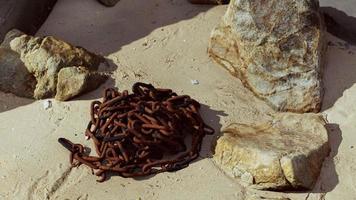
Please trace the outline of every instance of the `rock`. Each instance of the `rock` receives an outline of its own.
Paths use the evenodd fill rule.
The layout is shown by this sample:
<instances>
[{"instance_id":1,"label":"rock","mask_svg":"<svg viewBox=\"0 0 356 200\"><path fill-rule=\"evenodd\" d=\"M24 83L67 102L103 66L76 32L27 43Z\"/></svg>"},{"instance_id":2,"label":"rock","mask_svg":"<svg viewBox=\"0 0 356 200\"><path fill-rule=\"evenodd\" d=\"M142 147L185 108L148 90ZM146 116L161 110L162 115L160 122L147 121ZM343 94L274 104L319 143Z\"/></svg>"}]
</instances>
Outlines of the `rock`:
<instances>
[{"instance_id":1,"label":"rock","mask_svg":"<svg viewBox=\"0 0 356 200\"><path fill-rule=\"evenodd\" d=\"M215 149L214 159L219 166L230 176L240 179L244 177L246 173L253 176L253 187L259 189L268 189L279 190L287 188L290 189L312 189L319 175L323 161L328 156L330 149L328 142L328 135L324 126L325 123L321 116L311 113L305 114L281 113L276 115L273 121L263 124L232 124L223 131L224 135L218 139Z\"/></svg>"},{"instance_id":2,"label":"rock","mask_svg":"<svg viewBox=\"0 0 356 200\"><path fill-rule=\"evenodd\" d=\"M3 41L0 45L0 48L4 48L11 49L10 44L10 43L13 39L22 35L24 35L24 33L16 29L12 29L12 30L8 32L5 36L4 40Z\"/></svg>"},{"instance_id":3,"label":"rock","mask_svg":"<svg viewBox=\"0 0 356 200\"><path fill-rule=\"evenodd\" d=\"M34 93L34 98L39 99L53 97L56 95L57 81L57 75L60 70L65 67L78 66L84 67L91 71L97 70L99 65L103 60L103 58L87 51L83 48L73 46L67 43L50 36L42 38L38 37L34 37L27 35L21 35L23 36L17 37L10 42L11 49L19 53L21 59L30 73L36 78L37 84Z\"/></svg>"},{"instance_id":4,"label":"rock","mask_svg":"<svg viewBox=\"0 0 356 200\"><path fill-rule=\"evenodd\" d=\"M112 7L116 5L120 0L98 0L100 3L108 7Z\"/></svg>"},{"instance_id":5,"label":"rock","mask_svg":"<svg viewBox=\"0 0 356 200\"><path fill-rule=\"evenodd\" d=\"M227 4L231 1L229 0L188 0L190 3L195 4Z\"/></svg>"},{"instance_id":6,"label":"rock","mask_svg":"<svg viewBox=\"0 0 356 200\"><path fill-rule=\"evenodd\" d=\"M97 72L93 72L84 67L70 67L68 68L64 68L59 71L58 76L57 89L57 93L55 97L58 100L63 101L68 100L78 95L98 88L101 84L107 80L107 75Z\"/></svg>"},{"instance_id":7,"label":"rock","mask_svg":"<svg viewBox=\"0 0 356 200\"><path fill-rule=\"evenodd\" d=\"M30 98L33 97L33 92L36 84L36 80L34 77L27 69L20 59L19 55L15 52L9 49L4 48L0 48L0 90L6 92L10 92L18 96L26 97Z\"/></svg>"},{"instance_id":8,"label":"rock","mask_svg":"<svg viewBox=\"0 0 356 200\"><path fill-rule=\"evenodd\" d=\"M52 106L52 101L50 100L44 100L43 102L43 106L44 110L47 110L51 108Z\"/></svg>"},{"instance_id":9,"label":"rock","mask_svg":"<svg viewBox=\"0 0 356 200\"><path fill-rule=\"evenodd\" d=\"M317 0L281 0L237 0L231 2L219 26L213 31L208 51L209 55L233 75L241 79L242 83L258 97L264 100L276 110L281 111L304 112L318 112L321 106L322 94L321 75L323 54L326 46L324 42L324 24L318 11L319 7Z\"/></svg>"}]
</instances>

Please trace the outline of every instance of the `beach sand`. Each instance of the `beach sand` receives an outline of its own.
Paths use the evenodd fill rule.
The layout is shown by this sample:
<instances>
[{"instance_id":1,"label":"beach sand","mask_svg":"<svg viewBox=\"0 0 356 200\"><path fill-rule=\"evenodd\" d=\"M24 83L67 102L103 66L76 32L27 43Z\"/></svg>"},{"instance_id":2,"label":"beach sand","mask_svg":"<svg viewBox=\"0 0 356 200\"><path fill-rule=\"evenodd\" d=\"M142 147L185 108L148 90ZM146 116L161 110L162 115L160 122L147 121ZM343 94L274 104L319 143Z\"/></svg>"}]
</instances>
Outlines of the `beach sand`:
<instances>
[{"instance_id":1,"label":"beach sand","mask_svg":"<svg viewBox=\"0 0 356 200\"><path fill-rule=\"evenodd\" d=\"M0 93L0 183L0 199L78 199L82 200L107 199L215 199L245 199L256 192L258 196L270 197L286 196L292 199L345 199L350 200L355 199L356 185L356 132L356 108L353 104L356 100L356 47L328 34L329 47L326 60L327 64L323 72L325 89L323 113L331 124L328 126L332 151L323 168L321 176L313 192L291 193L260 192L245 188L222 173L215 165L211 157L211 143L220 135L219 130L232 122L247 123L270 120L273 110L262 101L254 97L252 93L243 87L240 81L210 59L207 54L207 48L211 31L219 22L227 7L193 5L181 0L153 0L149 1L135 0L122 0L113 8L105 8L93 0L59 0L53 11L37 35L51 35L106 57L111 66L102 66L103 70L112 72L111 79L98 89L68 102L59 102L52 99L52 107L46 110L43 106L45 100L35 101L16 97L10 94ZM164 173L140 179L123 178L119 176L111 176L105 183L96 183L97 178L87 167L71 168L69 162L69 152L57 143L58 137L65 137L77 143L81 143L91 147L91 141L85 141L84 131L89 120L89 108L90 102L101 97L103 88L116 87L120 90L129 89L137 81L150 83L157 87L171 88L179 94L187 94L202 103L201 113L205 121L216 129L216 134L205 138L200 158L185 169L172 173ZM190 80L198 80L199 84L193 85Z\"/></svg>"}]
</instances>

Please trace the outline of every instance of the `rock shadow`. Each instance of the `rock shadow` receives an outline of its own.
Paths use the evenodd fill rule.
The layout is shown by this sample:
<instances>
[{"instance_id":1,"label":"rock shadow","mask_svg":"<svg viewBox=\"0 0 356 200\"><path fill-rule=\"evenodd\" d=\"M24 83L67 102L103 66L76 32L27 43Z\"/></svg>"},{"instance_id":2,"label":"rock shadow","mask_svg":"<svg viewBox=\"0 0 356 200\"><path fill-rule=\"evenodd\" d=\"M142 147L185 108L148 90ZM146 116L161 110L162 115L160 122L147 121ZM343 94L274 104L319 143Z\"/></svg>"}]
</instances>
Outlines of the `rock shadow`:
<instances>
[{"instance_id":1,"label":"rock shadow","mask_svg":"<svg viewBox=\"0 0 356 200\"><path fill-rule=\"evenodd\" d=\"M350 16L344 12L332 7L321 7L320 10L324 15L327 31L334 36L329 35L327 36L328 44L328 49L326 55L326 60L325 69L323 73L324 95L322 110L322 112L332 107L337 100L342 96L344 91L356 83L356 33L356 17Z\"/></svg>"},{"instance_id":2,"label":"rock shadow","mask_svg":"<svg viewBox=\"0 0 356 200\"><path fill-rule=\"evenodd\" d=\"M325 23L326 23L327 31L337 37L353 45L356 45L356 17L350 16L348 15L344 12L335 8L331 7L321 7L320 10L324 15Z\"/></svg>"},{"instance_id":3,"label":"rock shadow","mask_svg":"<svg viewBox=\"0 0 356 200\"><path fill-rule=\"evenodd\" d=\"M330 124L327 124L326 127L328 134L329 143L331 150L329 155L325 160L318 180L316 184L312 193L326 193L332 191L336 186L339 182L338 174L337 173L335 168L335 164L334 157L338 154L338 150L340 145L342 141L342 133L338 124L332 124L334 123Z\"/></svg>"},{"instance_id":4,"label":"rock shadow","mask_svg":"<svg viewBox=\"0 0 356 200\"><path fill-rule=\"evenodd\" d=\"M199 158L198 160L201 159L208 158L212 158L213 156L213 148L216 144L217 140L222 134L221 129L222 131L222 125L220 122L220 118L228 116L225 112L226 111L219 111L211 109L208 105L206 105L202 104L200 112L203 119L206 124L214 129L215 131L213 135L207 135L203 140L202 146Z\"/></svg>"},{"instance_id":5,"label":"rock shadow","mask_svg":"<svg viewBox=\"0 0 356 200\"><path fill-rule=\"evenodd\" d=\"M38 32L37 35L41 36L46 35L51 35L75 45L82 46L91 51L99 54L106 55L119 51L122 47L131 43L148 35L153 31L162 27L192 18L197 15L210 9L213 5L195 5L190 3L186 0L168 0L155 0L146 1L138 0L122 0L117 3L115 7L108 8L103 6L95 0L62 0L57 2L55 7L45 23ZM55 27L53 24L59 24Z\"/></svg>"},{"instance_id":6,"label":"rock shadow","mask_svg":"<svg viewBox=\"0 0 356 200\"><path fill-rule=\"evenodd\" d=\"M18 107L27 105L32 103L36 100L32 99L15 96L14 94L9 93L5 93L0 91L0 115L3 111L4 112L14 109Z\"/></svg>"},{"instance_id":7,"label":"rock shadow","mask_svg":"<svg viewBox=\"0 0 356 200\"><path fill-rule=\"evenodd\" d=\"M356 82L356 46L354 46L349 43L339 39L329 34L327 36L328 45L328 49L326 53L325 63L323 73L323 77L324 95L322 105L322 112L332 107L338 99L342 97L344 91L352 87Z\"/></svg>"}]
</instances>

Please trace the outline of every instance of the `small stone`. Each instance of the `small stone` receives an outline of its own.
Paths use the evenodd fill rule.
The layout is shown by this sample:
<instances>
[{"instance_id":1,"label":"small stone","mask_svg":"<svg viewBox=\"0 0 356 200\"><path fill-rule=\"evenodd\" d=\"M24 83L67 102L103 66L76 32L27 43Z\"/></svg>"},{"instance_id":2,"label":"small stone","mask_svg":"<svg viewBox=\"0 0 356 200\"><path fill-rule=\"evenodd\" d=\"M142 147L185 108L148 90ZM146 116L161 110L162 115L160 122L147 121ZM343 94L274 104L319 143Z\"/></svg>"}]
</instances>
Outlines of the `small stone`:
<instances>
[{"instance_id":1,"label":"small stone","mask_svg":"<svg viewBox=\"0 0 356 200\"><path fill-rule=\"evenodd\" d=\"M198 85L199 83L199 81L197 80L191 80L191 84L194 85Z\"/></svg>"},{"instance_id":2,"label":"small stone","mask_svg":"<svg viewBox=\"0 0 356 200\"><path fill-rule=\"evenodd\" d=\"M44 100L43 103L43 108L46 110L52 107L52 103L51 100Z\"/></svg>"},{"instance_id":3,"label":"small stone","mask_svg":"<svg viewBox=\"0 0 356 200\"><path fill-rule=\"evenodd\" d=\"M57 93L55 97L57 100L64 101L71 99L83 93L93 90L97 88L106 81L107 75L97 72L93 72L84 67L67 67L60 70L58 74L57 87Z\"/></svg>"}]
</instances>

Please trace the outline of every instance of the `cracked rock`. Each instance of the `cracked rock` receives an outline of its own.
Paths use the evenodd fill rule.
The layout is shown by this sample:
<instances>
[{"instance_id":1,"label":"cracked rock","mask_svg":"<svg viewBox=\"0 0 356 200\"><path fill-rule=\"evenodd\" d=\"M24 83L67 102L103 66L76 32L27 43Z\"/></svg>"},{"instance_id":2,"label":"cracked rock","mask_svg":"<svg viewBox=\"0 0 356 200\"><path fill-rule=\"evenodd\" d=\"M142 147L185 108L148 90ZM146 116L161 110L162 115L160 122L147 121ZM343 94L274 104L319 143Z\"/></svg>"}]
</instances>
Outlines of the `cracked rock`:
<instances>
[{"instance_id":1,"label":"cracked rock","mask_svg":"<svg viewBox=\"0 0 356 200\"><path fill-rule=\"evenodd\" d=\"M316 114L303 114L281 113L276 115L273 121L263 124L232 124L223 131L224 135L218 139L215 149L214 159L219 166L229 175L243 181L246 174L251 174L253 182L252 187L259 189L270 189L274 190L291 189L312 189L319 175L323 161L328 156L330 149L328 142L328 135L324 126L325 123L321 116Z\"/></svg>"},{"instance_id":2,"label":"cracked rock","mask_svg":"<svg viewBox=\"0 0 356 200\"><path fill-rule=\"evenodd\" d=\"M319 5L317 0L264 0L241 0L237 1L231 1L227 11L218 27L213 30L208 51L210 56L233 75L241 79L242 83L258 97L266 101L270 106L279 111L288 111L301 113L306 112L319 112L321 105L322 96L321 73L325 49L324 36L324 24L319 12Z\"/></svg>"}]
</instances>

